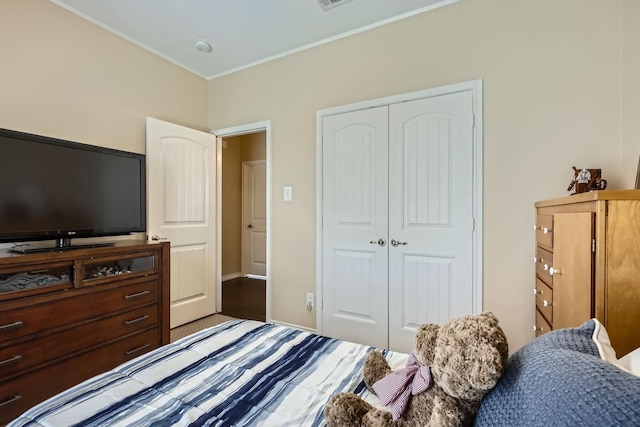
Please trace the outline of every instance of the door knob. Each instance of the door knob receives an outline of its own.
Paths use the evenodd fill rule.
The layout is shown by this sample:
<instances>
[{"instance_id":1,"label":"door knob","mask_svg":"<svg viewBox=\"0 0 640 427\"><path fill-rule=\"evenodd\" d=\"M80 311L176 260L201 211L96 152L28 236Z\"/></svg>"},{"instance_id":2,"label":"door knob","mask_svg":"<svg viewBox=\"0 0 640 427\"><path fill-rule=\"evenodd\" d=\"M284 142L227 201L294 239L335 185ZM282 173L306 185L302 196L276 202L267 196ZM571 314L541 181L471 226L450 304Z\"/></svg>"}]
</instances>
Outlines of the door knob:
<instances>
[{"instance_id":1,"label":"door knob","mask_svg":"<svg viewBox=\"0 0 640 427\"><path fill-rule=\"evenodd\" d=\"M374 240L370 241L371 244L378 244L380 246L385 246L386 244L386 240L383 238L381 238L376 241Z\"/></svg>"},{"instance_id":2,"label":"door knob","mask_svg":"<svg viewBox=\"0 0 640 427\"><path fill-rule=\"evenodd\" d=\"M165 237L161 237L158 235L154 235L150 238L154 241L167 240L167 238Z\"/></svg>"},{"instance_id":3,"label":"door knob","mask_svg":"<svg viewBox=\"0 0 640 427\"><path fill-rule=\"evenodd\" d=\"M250 229L252 229L254 226L252 224L248 224L247 228Z\"/></svg>"},{"instance_id":4,"label":"door knob","mask_svg":"<svg viewBox=\"0 0 640 427\"><path fill-rule=\"evenodd\" d=\"M407 242L401 242L396 239L392 239L390 242L390 244L394 247L396 247L402 245L407 245Z\"/></svg>"}]
</instances>

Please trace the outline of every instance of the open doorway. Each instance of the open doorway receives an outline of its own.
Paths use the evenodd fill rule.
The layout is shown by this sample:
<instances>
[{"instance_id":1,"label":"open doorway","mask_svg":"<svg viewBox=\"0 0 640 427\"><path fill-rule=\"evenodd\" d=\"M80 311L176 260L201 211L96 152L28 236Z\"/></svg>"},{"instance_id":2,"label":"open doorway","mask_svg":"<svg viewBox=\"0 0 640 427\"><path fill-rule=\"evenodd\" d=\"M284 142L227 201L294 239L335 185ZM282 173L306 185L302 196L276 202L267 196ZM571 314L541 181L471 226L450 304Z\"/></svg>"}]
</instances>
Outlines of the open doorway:
<instances>
[{"instance_id":1,"label":"open doorway","mask_svg":"<svg viewBox=\"0 0 640 427\"><path fill-rule=\"evenodd\" d=\"M221 219L219 223L218 262L218 285L217 312L232 317L266 321L270 320L269 305L268 261L269 255L269 183L270 179L269 160L269 121L261 123L214 131L218 139L217 155L219 170L218 212Z\"/></svg>"}]
</instances>

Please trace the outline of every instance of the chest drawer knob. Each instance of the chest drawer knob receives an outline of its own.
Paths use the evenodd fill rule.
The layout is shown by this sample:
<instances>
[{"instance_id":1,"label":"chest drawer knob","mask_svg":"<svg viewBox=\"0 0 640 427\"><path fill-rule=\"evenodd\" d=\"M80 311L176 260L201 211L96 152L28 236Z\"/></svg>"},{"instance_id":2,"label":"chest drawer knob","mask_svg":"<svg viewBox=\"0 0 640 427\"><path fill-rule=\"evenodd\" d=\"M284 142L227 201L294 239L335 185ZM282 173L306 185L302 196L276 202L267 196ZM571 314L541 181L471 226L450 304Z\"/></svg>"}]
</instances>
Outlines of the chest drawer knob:
<instances>
[{"instance_id":1,"label":"chest drawer knob","mask_svg":"<svg viewBox=\"0 0 640 427\"><path fill-rule=\"evenodd\" d=\"M546 300L543 301L543 306L546 307L551 307L551 303Z\"/></svg>"},{"instance_id":2,"label":"chest drawer knob","mask_svg":"<svg viewBox=\"0 0 640 427\"><path fill-rule=\"evenodd\" d=\"M550 267L549 270L549 274L553 276L554 275L560 275L561 273L560 269L557 269L553 267Z\"/></svg>"}]
</instances>

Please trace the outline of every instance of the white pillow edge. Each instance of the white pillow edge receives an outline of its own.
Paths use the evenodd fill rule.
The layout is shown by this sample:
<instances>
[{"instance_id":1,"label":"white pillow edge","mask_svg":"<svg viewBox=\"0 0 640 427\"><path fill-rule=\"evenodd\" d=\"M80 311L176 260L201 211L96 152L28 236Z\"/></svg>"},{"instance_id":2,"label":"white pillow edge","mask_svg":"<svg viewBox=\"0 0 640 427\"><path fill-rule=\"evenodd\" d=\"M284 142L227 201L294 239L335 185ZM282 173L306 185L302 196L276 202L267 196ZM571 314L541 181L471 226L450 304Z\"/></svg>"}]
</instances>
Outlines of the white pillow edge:
<instances>
[{"instance_id":1,"label":"white pillow edge","mask_svg":"<svg viewBox=\"0 0 640 427\"><path fill-rule=\"evenodd\" d=\"M602 360L607 362L626 372L639 377L638 373L634 373L618 361L615 350L612 346L606 329L597 318L593 318L595 325L594 330L592 335L592 339L598 349L599 354ZM627 365L627 359L624 360L624 365ZM630 366L630 361L628 365Z\"/></svg>"}]
</instances>

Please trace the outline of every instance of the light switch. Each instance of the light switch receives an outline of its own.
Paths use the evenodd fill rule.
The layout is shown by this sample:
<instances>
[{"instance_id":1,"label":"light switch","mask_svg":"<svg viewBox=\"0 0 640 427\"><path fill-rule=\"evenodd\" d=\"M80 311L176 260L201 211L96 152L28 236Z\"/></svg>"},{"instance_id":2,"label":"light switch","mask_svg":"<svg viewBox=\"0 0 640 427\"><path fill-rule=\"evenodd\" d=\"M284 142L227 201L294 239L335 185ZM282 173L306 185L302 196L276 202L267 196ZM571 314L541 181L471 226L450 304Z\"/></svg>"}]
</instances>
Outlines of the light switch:
<instances>
[{"instance_id":1,"label":"light switch","mask_svg":"<svg viewBox=\"0 0 640 427\"><path fill-rule=\"evenodd\" d=\"M292 199L292 187L290 186L284 186L283 196L283 200L286 201L291 201Z\"/></svg>"}]
</instances>

